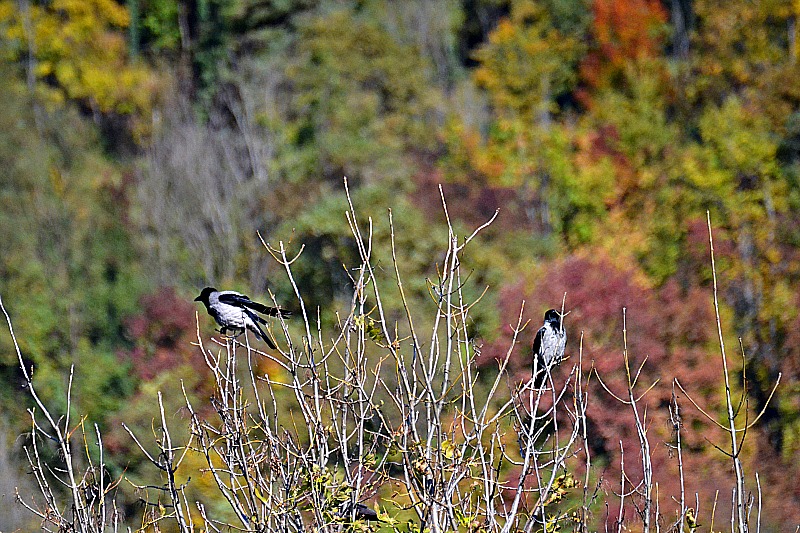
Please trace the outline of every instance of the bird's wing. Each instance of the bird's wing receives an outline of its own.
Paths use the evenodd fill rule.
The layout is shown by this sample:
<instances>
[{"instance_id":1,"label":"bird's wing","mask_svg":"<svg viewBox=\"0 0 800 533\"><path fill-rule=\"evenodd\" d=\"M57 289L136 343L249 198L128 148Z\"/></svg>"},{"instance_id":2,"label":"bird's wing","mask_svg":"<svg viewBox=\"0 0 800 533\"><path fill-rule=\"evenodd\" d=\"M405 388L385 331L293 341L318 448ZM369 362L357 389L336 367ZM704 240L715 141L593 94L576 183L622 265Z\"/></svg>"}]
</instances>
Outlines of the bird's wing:
<instances>
[{"instance_id":1,"label":"bird's wing","mask_svg":"<svg viewBox=\"0 0 800 533\"><path fill-rule=\"evenodd\" d=\"M291 313L277 308L266 306L260 303L252 301L248 296L232 291L226 291L219 294L219 301L223 303L240 307L244 307L266 315L288 317Z\"/></svg>"},{"instance_id":2,"label":"bird's wing","mask_svg":"<svg viewBox=\"0 0 800 533\"><path fill-rule=\"evenodd\" d=\"M546 364L541 354L542 346L542 342L544 331L543 327L538 330L534 340L531 361L531 379L534 380L534 385L537 389L542 387L544 385L546 378Z\"/></svg>"},{"instance_id":3,"label":"bird's wing","mask_svg":"<svg viewBox=\"0 0 800 533\"><path fill-rule=\"evenodd\" d=\"M231 305L240 306L244 306L247 302L252 302L249 297L243 294L237 292L231 291L222 291L218 293L218 300L223 303Z\"/></svg>"},{"instance_id":4,"label":"bird's wing","mask_svg":"<svg viewBox=\"0 0 800 533\"><path fill-rule=\"evenodd\" d=\"M538 330L533 343L533 353L536 355L540 355L542 339L544 332L544 326Z\"/></svg>"}]
</instances>

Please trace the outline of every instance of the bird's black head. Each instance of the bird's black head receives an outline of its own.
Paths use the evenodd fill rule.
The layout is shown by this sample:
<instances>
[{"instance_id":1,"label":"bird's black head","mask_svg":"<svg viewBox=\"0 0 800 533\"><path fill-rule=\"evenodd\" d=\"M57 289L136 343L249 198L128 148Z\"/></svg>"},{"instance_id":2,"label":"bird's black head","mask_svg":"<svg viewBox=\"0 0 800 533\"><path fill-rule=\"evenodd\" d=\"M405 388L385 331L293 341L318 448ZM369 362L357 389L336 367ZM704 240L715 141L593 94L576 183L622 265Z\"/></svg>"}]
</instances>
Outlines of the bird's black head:
<instances>
[{"instance_id":1,"label":"bird's black head","mask_svg":"<svg viewBox=\"0 0 800 533\"><path fill-rule=\"evenodd\" d=\"M216 291L216 289L212 287L205 287L201 292L199 296L194 299L194 301L199 301L208 304L209 300L209 297L211 293Z\"/></svg>"},{"instance_id":2,"label":"bird's black head","mask_svg":"<svg viewBox=\"0 0 800 533\"><path fill-rule=\"evenodd\" d=\"M544 322L552 324L556 326L560 324L560 313L554 309L550 309L545 313L544 318Z\"/></svg>"}]
</instances>

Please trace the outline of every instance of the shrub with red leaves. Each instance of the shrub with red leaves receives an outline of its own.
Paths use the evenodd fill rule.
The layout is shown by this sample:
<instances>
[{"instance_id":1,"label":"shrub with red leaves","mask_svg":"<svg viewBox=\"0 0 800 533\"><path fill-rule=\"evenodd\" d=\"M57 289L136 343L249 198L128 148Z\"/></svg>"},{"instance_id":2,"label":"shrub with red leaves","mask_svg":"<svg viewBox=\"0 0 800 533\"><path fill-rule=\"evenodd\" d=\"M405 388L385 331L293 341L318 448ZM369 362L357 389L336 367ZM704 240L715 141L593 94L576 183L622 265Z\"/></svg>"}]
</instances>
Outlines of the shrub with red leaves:
<instances>
[{"instance_id":1,"label":"shrub with red leaves","mask_svg":"<svg viewBox=\"0 0 800 533\"><path fill-rule=\"evenodd\" d=\"M669 414L673 378L678 378L694 399L714 412L721 406L718 386L722 378L711 292L694 284L684 289L677 276L658 288L650 287L641 271L636 266L620 265L600 250L591 255L573 255L544 266L535 279L522 280L501 290L499 303L504 329L500 338L483 348L480 365L491 366L505 355L513 333L509 324L516 324L522 298L526 300L525 317L530 323L520 336L509 363L512 372L520 382L530 378L533 336L542 322L543 312L549 308L559 308L563 295L567 292L565 326L569 336L566 354L570 358L555 371L554 379L565 378L573 364L577 364L581 337L583 333L583 367L586 374L591 367L617 396L627 397L627 380L623 359L623 307L626 311L626 333L631 372L635 373L646 359L637 387L639 394L656 381L656 386L640 401L640 414L646 407L648 435L652 449L652 462L662 499L680 494L677 461L666 444L675 440ZM638 439L630 407L619 402L601 387L595 374L591 379L588 417L590 446L595 461L606 462L606 488L612 489L619 478L619 441L626 451L626 472L641 472ZM707 441L724 444L726 435L700 417L680 393L685 430L682 435L684 450L684 468L694 484L690 489L713 498L715 489L732 484L726 461Z\"/></svg>"},{"instance_id":2,"label":"shrub with red leaves","mask_svg":"<svg viewBox=\"0 0 800 533\"><path fill-rule=\"evenodd\" d=\"M120 358L130 360L135 374L140 380L147 381L151 380L160 373L184 364L191 364L199 368L205 367L198 350L191 346L195 332L195 311L191 303L178 296L173 287L167 287L143 296L140 301L142 313L126 320L126 328L134 344L134 349L119 354Z\"/></svg>"},{"instance_id":3,"label":"shrub with red leaves","mask_svg":"<svg viewBox=\"0 0 800 533\"><path fill-rule=\"evenodd\" d=\"M138 380L137 390L121 410L113 415L110 425L111 429L104 435L104 444L120 464L132 468L142 460L129 436L121 428L122 421L132 428L148 427L157 404L155 396L157 390L164 394L165 408L172 418L181 418L180 412L184 407L182 386L192 399L207 397L211 392L211 382L201 351L191 343L196 341L195 310L191 302L179 296L172 287L163 287L143 296L140 300L141 313L128 319L125 324L134 348L117 354L122 361L130 361L132 371ZM174 425L173 430L180 436L189 425L182 420Z\"/></svg>"}]
</instances>

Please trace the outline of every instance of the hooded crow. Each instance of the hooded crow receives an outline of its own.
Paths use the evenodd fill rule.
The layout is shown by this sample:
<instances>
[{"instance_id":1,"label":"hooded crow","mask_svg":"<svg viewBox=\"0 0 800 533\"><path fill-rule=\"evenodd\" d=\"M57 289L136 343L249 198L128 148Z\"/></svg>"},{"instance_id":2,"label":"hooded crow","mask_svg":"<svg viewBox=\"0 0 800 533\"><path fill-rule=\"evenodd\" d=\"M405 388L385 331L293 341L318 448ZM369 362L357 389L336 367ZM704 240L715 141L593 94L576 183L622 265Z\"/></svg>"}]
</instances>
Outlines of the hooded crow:
<instances>
[{"instance_id":1,"label":"hooded crow","mask_svg":"<svg viewBox=\"0 0 800 533\"><path fill-rule=\"evenodd\" d=\"M271 349L276 349L275 343L261 328L258 324L266 324L266 320L256 313L272 316L290 317L290 313L279 308L269 307L257 302L252 301L248 296L232 291L219 291L211 287L205 287L194 301L201 301L205 306L208 313L221 327L220 331L224 336L229 331L238 335L248 329L265 342Z\"/></svg>"},{"instance_id":2,"label":"hooded crow","mask_svg":"<svg viewBox=\"0 0 800 533\"><path fill-rule=\"evenodd\" d=\"M562 315L553 309L549 309L544 316L544 324L538 331L534 340L533 347L533 365L535 370L538 365L538 373L544 373L543 376L554 366L560 363L563 358L567 337L566 332L563 327ZM543 381L540 377L536 379Z\"/></svg>"},{"instance_id":3,"label":"hooded crow","mask_svg":"<svg viewBox=\"0 0 800 533\"><path fill-rule=\"evenodd\" d=\"M340 507L338 515L344 518L349 519L353 511L353 506L355 511L354 516L355 520L362 520L369 521L378 520L378 515L376 511L361 503L356 503L354 507L350 501L345 501Z\"/></svg>"}]
</instances>

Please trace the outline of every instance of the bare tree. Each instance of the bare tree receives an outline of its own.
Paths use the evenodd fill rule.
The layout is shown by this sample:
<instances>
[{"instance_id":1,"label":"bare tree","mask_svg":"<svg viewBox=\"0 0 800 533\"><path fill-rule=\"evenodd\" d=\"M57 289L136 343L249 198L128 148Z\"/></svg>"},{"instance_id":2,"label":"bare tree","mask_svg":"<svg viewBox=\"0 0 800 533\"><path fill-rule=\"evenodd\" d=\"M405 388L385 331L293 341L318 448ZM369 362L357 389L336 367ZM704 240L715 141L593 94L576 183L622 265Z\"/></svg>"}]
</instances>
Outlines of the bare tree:
<instances>
[{"instance_id":1,"label":"bare tree","mask_svg":"<svg viewBox=\"0 0 800 533\"><path fill-rule=\"evenodd\" d=\"M175 283L186 270L173 259L189 256L189 264L200 265L202 275L209 280L232 279L237 270L236 259L247 240L259 229L264 218L256 215L261 200L267 192L272 146L268 132L256 126L252 99L249 94L230 87L222 92L223 107L205 121L198 118L185 98L175 94L175 105L165 106L165 115L159 117L155 126L157 132L137 179L139 221L145 236L146 247L163 283ZM256 267L260 262L254 259L252 277L263 280L263 270Z\"/></svg>"},{"instance_id":2,"label":"bare tree","mask_svg":"<svg viewBox=\"0 0 800 533\"><path fill-rule=\"evenodd\" d=\"M729 450L723 449L720 445L714 444L715 448L731 459L735 477L735 486L733 490L733 500L731 520L731 530L746 533L750 528L748 508L753 504L746 492L744 469L741 460L741 454L747 433L760 419L766 411L767 407L780 383L781 373L777 377L776 382L761 411L751 422L749 418L749 402L746 382L742 383L742 394L737 402L732 396L730 374L722 330L718 301L717 278L710 213L707 211L707 223L709 238L710 260L712 268L714 305L725 389L726 425L721 424L698 404L686 391L676 378L675 383L689 400L711 423L717 425L730 436ZM738 427L737 420L744 415L744 423ZM760 484L759 487L759 507L758 522L760 528ZM747 361L742 347L743 364ZM742 379L746 381L746 374L742 371Z\"/></svg>"},{"instance_id":3,"label":"bare tree","mask_svg":"<svg viewBox=\"0 0 800 533\"><path fill-rule=\"evenodd\" d=\"M37 485L36 495L24 499L17 490L17 500L27 509L40 519L42 530L49 531L90 533L108 531L118 531L121 527L121 516L115 505L113 494L119 480L110 478L106 468L101 434L96 424L87 432L85 418L76 421L71 418L71 394L74 366L70 370L66 406L63 414L54 414L42 401L33 383L33 369L29 369L23 359L10 318L0 297L0 306L6 319L27 390L34 402L34 407L29 409L31 428L28 443L24 448L28 463ZM48 461L43 459L44 454L56 457ZM90 453L90 447L97 446L97 453Z\"/></svg>"}]
</instances>

